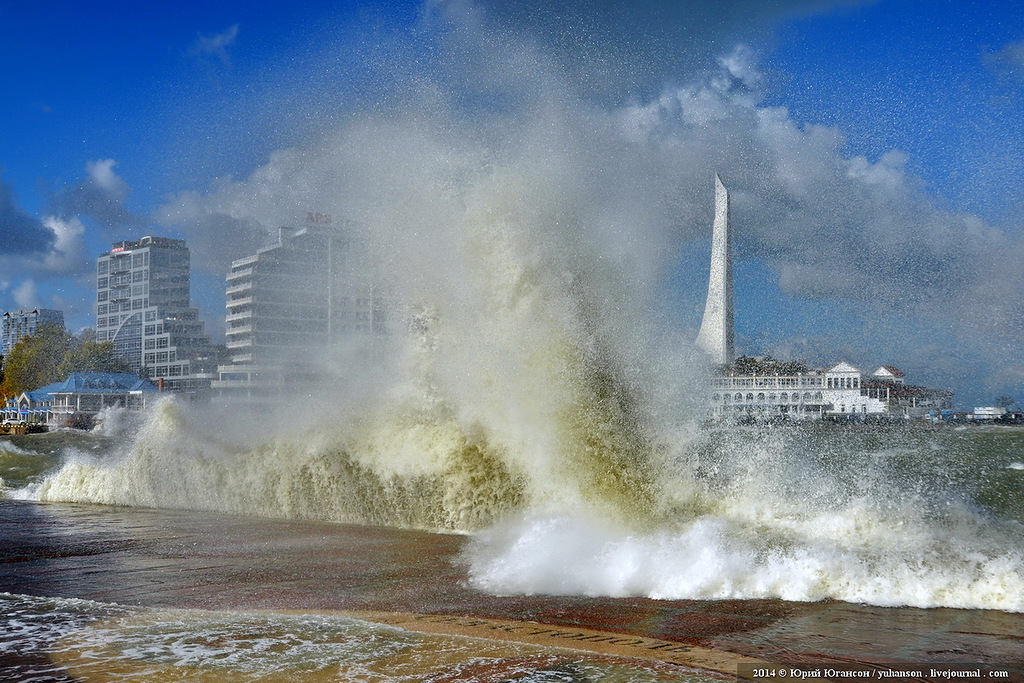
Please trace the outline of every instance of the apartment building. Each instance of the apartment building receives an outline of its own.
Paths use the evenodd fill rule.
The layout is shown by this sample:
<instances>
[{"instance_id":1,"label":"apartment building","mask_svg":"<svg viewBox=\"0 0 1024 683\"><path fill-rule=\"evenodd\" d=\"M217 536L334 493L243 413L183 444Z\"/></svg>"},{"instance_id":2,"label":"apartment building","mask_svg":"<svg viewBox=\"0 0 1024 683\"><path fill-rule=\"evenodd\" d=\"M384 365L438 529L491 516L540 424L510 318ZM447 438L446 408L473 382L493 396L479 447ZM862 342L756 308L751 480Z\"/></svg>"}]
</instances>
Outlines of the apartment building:
<instances>
[{"instance_id":1,"label":"apartment building","mask_svg":"<svg viewBox=\"0 0 1024 683\"><path fill-rule=\"evenodd\" d=\"M198 395L208 392L216 365L216 355L197 310L190 305L190 253L184 240L147 236L135 241L115 242L110 251L100 255L97 264L96 331L97 341L111 341L116 354L127 362L132 371L153 382L163 390Z\"/></svg>"},{"instance_id":2,"label":"apartment building","mask_svg":"<svg viewBox=\"0 0 1024 683\"><path fill-rule=\"evenodd\" d=\"M212 386L222 396L261 398L267 391L302 385L317 385L325 380L322 361L332 345L344 338L368 339L389 333L389 301L362 246L348 226L333 224L321 214L316 214L317 219L300 228L281 227L276 242L245 258L233 262L226 279L226 343L231 363L218 366L218 377Z\"/></svg>"},{"instance_id":3,"label":"apartment building","mask_svg":"<svg viewBox=\"0 0 1024 683\"><path fill-rule=\"evenodd\" d=\"M22 338L34 334L40 324L48 323L64 327L63 311L37 308L35 309L21 309L3 313L2 334L2 355L7 356L14 347Z\"/></svg>"}]
</instances>

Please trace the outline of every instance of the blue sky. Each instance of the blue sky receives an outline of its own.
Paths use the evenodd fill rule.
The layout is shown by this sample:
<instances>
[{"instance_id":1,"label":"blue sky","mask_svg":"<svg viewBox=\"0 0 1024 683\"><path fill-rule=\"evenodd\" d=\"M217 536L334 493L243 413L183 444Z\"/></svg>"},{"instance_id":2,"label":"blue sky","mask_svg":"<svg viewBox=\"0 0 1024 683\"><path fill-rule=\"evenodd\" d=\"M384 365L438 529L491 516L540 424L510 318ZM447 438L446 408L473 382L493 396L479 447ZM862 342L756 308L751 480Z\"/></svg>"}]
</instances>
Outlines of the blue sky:
<instances>
[{"instance_id":1,"label":"blue sky","mask_svg":"<svg viewBox=\"0 0 1024 683\"><path fill-rule=\"evenodd\" d=\"M618 2L463 1L426 3L96 3L0 4L0 241L0 307L41 306L64 309L72 329L92 324L92 262L112 241L155 233L186 237L193 249L193 294L211 331L221 329L225 264L250 252L299 207L338 202L306 174L337 175L349 193L358 191L352 168L368 168L367 177L403 179L413 163L384 168L395 140L422 126L450 143L440 154L483 154L521 166L529 123L545 115L605 158L564 145L543 172L572 157L598 188L609 168L632 179L615 185L619 207L636 207L633 217L614 218L611 206L596 220L637 224L637 239L614 243L614 250L658 262L649 277L672 324L684 330L699 324L711 206L711 174L719 170L733 191L737 246L737 325L743 351L826 362L844 359L864 365L895 364L917 381L954 388L965 407L1007 392L1022 399L1024 302L1024 9L1019 2L927 2L923 0L646 3L625 9ZM352 206L383 202L370 188ZM357 150L380 134L379 155ZM632 242L666 246L656 257Z\"/></svg>"}]
</instances>

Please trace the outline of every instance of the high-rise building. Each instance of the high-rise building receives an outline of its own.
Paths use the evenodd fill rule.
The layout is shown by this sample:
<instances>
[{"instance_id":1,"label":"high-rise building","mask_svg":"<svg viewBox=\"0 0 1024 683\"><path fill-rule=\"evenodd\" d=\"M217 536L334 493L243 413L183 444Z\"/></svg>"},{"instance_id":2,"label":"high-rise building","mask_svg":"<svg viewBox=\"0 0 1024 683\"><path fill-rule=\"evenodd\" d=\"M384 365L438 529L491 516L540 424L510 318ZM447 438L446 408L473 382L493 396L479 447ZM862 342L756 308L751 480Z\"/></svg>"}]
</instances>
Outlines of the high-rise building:
<instances>
[{"instance_id":1,"label":"high-rise building","mask_svg":"<svg viewBox=\"0 0 1024 683\"><path fill-rule=\"evenodd\" d=\"M717 173L715 179L715 208L709 281L704 315L696 342L698 346L707 352L714 364L729 364L734 360L733 295L731 242L729 220L729 199L728 192Z\"/></svg>"},{"instance_id":2,"label":"high-rise building","mask_svg":"<svg viewBox=\"0 0 1024 683\"><path fill-rule=\"evenodd\" d=\"M190 254L184 240L147 236L135 241L116 242L110 251L100 255L97 265L96 333L98 341L111 341L116 354L128 363L131 370L161 386L164 390L197 394L209 389L217 358L196 308L190 306Z\"/></svg>"},{"instance_id":3,"label":"high-rise building","mask_svg":"<svg viewBox=\"0 0 1024 683\"><path fill-rule=\"evenodd\" d=\"M6 356L22 338L34 334L40 324L49 323L64 327L64 319L63 312L58 310L38 309L21 309L3 314L2 343L2 355Z\"/></svg>"},{"instance_id":4,"label":"high-rise building","mask_svg":"<svg viewBox=\"0 0 1024 683\"><path fill-rule=\"evenodd\" d=\"M329 218L317 213L318 220L299 229L280 227L278 241L248 257L233 262L227 278L226 346L232 363L219 366L214 388L224 395L260 396L263 391L323 382L321 359L332 345L344 337L366 339L375 335L388 335L389 305L363 248L347 226L329 224Z\"/></svg>"}]
</instances>

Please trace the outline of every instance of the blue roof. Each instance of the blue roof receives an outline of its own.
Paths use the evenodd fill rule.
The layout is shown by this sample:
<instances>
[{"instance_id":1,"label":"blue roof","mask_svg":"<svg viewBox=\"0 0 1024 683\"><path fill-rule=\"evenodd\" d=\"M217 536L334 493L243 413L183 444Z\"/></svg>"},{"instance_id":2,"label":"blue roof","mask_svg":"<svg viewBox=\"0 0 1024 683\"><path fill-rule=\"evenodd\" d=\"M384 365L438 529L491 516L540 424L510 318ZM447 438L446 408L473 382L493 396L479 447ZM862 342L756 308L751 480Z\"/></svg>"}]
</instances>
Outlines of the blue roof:
<instances>
[{"instance_id":1,"label":"blue roof","mask_svg":"<svg viewBox=\"0 0 1024 683\"><path fill-rule=\"evenodd\" d=\"M71 374L66 381L45 388L50 394L65 393L125 393L133 391L139 391L147 393L155 393L159 391L156 386L134 374L124 373L75 372Z\"/></svg>"},{"instance_id":2,"label":"blue roof","mask_svg":"<svg viewBox=\"0 0 1024 683\"><path fill-rule=\"evenodd\" d=\"M32 391L25 393L31 402L36 403L47 402L52 400L52 394L64 383L54 383Z\"/></svg>"}]
</instances>

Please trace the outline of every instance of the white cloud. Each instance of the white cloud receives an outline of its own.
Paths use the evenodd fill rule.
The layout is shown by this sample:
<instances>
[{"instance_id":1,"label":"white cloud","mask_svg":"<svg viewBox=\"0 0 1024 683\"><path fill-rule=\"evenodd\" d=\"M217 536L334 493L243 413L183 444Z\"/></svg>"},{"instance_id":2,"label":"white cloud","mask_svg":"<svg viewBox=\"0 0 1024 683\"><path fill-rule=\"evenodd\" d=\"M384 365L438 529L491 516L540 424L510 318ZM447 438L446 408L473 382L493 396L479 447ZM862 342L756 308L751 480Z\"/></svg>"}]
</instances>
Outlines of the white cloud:
<instances>
[{"instance_id":1,"label":"white cloud","mask_svg":"<svg viewBox=\"0 0 1024 683\"><path fill-rule=\"evenodd\" d=\"M132 214L124 205L125 201L130 193L130 186L113 170L117 162L112 159L102 159L87 162L86 168L87 177L85 181L64 189L54 195L52 199L55 213L70 218L78 216L89 216L105 227L110 228L121 228L138 223L140 219Z\"/></svg>"},{"instance_id":2,"label":"white cloud","mask_svg":"<svg viewBox=\"0 0 1024 683\"><path fill-rule=\"evenodd\" d=\"M30 277L21 282L12 292L13 299L20 308L34 308L39 306L40 299L35 282Z\"/></svg>"},{"instance_id":3,"label":"white cloud","mask_svg":"<svg viewBox=\"0 0 1024 683\"><path fill-rule=\"evenodd\" d=\"M894 149L875 159L845 156L842 130L796 121L785 108L763 106L760 89L766 84L752 51L742 46L720 58L717 69L637 105L609 108L578 100L546 57L506 36L494 41L478 36L481 31L452 31L444 40L481 44L449 47L441 52L473 59L445 61L429 79L402 83L402 93L374 109L348 116L335 131L304 147L280 150L246 179L224 179L207 193L181 193L159 211L160 223L178 228L206 253L244 256L258 242L312 209L357 221L378 244L392 249L391 265L426 292L428 280L452 271L440 261L466 250L465 223L476 219L517 226L557 252L591 255L605 270L629 281L609 301L648 297L661 285L681 245L708 238L711 215L711 177L719 171L732 191L738 257L769 264L787 295L821 303L823 317L839 301L854 323L844 330L850 344L905 358L927 341L947 337L996 368L1011 361L1024 320L1024 249L1019 241L974 217L946 211L929 196L921 180L908 172L906 154ZM819 339L814 319L793 320L793 336ZM489 105L474 111L474 91ZM552 269L572 272L569 262L551 263ZM453 301L466 295L452 283ZM514 75L501 67L515 63Z\"/></svg>"},{"instance_id":4,"label":"white cloud","mask_svg":"<svg viewBox=\"0 0 1024 683\"><path fill-rule=\"evenodd\" d=\"M240 24L234 24L220 33L209 35L199 34L189 50L189 55L198 58L215 57L226 65L230 62L228 50L235 42L239 33Z\"/></svg>"},{"instance_id":5,"label":"white cloud","mask_svg":"<svg viewBox=\"0 0 1024 683\"><path fill-rule=\"evenodd\" d=\"M77 217L63 219L53 216L46 216L42 224L54 234L53 248L43 257L42 270L54 273L75 275L92 272L88 264L91 259L87 253L83 239L85 232L85 227Z\"/></svg>"},{"instance_id":6,"label":"white cloud","mask_svg":"<svg viewBox=\"0 0 1024 683\"><path fill-rule=\"evenodd\" d=\"M994 62L1015 72L1020 77L1024 77L1024 40L1021 40L1009 43L991 56L991 58Z\"/></svg>"},{"instance_id":7,"label":"white cloud","mask_svg":"<svg viewBox=\"0 0 1024 683\"><path fill-rule=\"evenodd\" d=\"M127 183L114 172L113 168L117 162L112 159L104 159L87 162L86 169L89 180L97 187L107 193L112 197L121 200L128 196L129 189Z\"/></svg>"}]
</instances>

